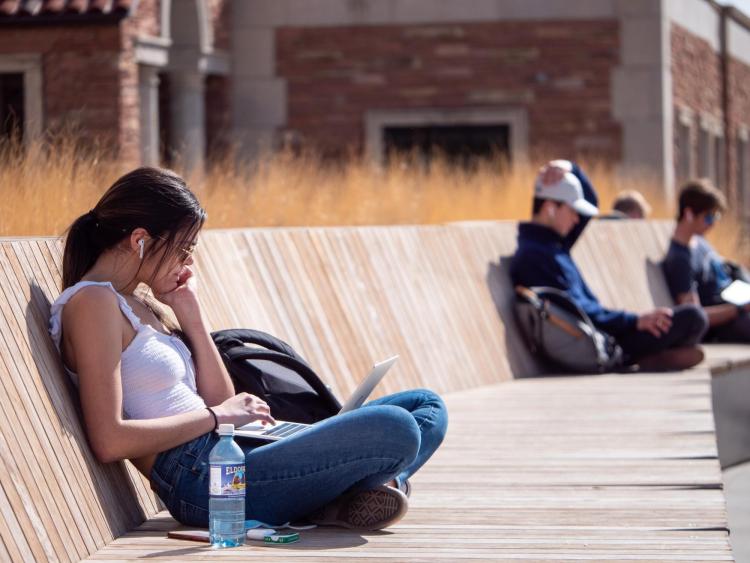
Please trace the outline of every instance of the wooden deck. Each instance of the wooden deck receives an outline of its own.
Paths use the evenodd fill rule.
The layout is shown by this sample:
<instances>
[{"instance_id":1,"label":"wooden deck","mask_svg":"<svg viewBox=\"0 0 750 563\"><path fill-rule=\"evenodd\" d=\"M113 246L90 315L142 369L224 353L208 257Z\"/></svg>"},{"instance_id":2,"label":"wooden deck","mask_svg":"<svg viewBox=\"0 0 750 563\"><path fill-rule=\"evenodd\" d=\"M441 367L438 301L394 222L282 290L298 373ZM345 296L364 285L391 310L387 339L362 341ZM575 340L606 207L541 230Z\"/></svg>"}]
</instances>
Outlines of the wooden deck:
<instances>
[{"instance_id":1,"label":"wooden deck","mask_svg":"<svg viewBox=\"0 0 750 563\"><path fill-rule=\"evenodd\" d=\"M220 552L222 559L267 560L302 558L308 561L360 561L375 558L388 561L485 560L561 561L566 560L617 561L731 561L732 557L727 534L725 508L713 429L709 374L702 369L682 374L564 378L525 380L453 393L446 397L451 420L447 442L415 478L409 513L398 525L385 532L364 535L336 529L319 529L302 532L302 541L286 547L253 545ZM149 559L181 561L211 559L219 553L202 544L165 538L167 530L175 528L175 522L165 513L92 555L91 560Z\"/></svg>"},{"instance_id":2,"label":"wooden deck","mask_svg":"<svg viewBox=\"0 0 750 563\"><path fill-rule=\"evenodd\" d=\"M408 517L387 532L362 536L339 530L313 530L292 546L213 551L196 544L167 539L164 532L175 525L131 463L99 465L89 449L72 389L46 331L50 303L59 293L61 246L57 239L0 240L0 460L0 561L160 558L176 561L206 558L266 560L270 558L424 560L731 560L713 423L708 366L677 375L518 379L537 374L539 367L514 330L509 299L512 290L501 260L515 249L515 224L486 222L443 226L207 231L196 254L202 301L212 328L256 327L288 340L343 396L349 393L373 360L397 352L402 358L377 391L383 393L410 387L431 387L446 397L452 418L446 444L414 480L415 488ZM604 222L591 225L574 253L586 278L605 303L642 311L665 300L664 281L652 267L668 241L668 223ZM743 360L744 351L720 350L717 356L727 367Z\"/></svg>"}]
</instances>

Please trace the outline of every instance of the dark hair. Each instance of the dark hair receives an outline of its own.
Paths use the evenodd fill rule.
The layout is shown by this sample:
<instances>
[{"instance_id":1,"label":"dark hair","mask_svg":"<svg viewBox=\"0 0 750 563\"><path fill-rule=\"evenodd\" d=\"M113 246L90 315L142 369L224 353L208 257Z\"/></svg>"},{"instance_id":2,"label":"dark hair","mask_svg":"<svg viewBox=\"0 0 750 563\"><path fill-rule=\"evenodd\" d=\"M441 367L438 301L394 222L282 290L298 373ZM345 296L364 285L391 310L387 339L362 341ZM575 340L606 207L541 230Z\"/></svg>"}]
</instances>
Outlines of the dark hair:
<instances>
[{"instance_id":1,"label":"dark hair","mask_svg":"<svg viewBox=\"0 0 750 563\"><path fill-rule=\"evenodd\" d=\"M114 247L138 228L143 228L160 241L148 250L152 253L162 250L162 260L174 252L181 242L176 237L182 234L193 239L205 222L206 213L181 177L170 170L146 167L141 167L119 178L107 191L92 210L76 219L68 229L63 259L63 289L77 283L94 264L103 252Z\"/></svg>"},{"instance_id":2,"label":"dark hair","mask_svg":"<svg viewBox=\"0 0 750 563\"><path fill-rule=\"evenodd\" d=\"M690 208L694 214L700 214L704 212L725 211L726 207L726 200L724 194L719 191L708 178L690 180L684 185L679 196L679 208L678 221L683 218L685 209Z\"/></svg>"},{"instance_id":3,"label":"dark hair","mask_svg":"<svg viewBox=\"0 0 750 563\"><path fill-rule=\"evenodd\" d=\"M613 210L621 212L629 216L638 215L643 218L647 218L651 211L651 207L641 193L636 190L628 190L619 193L613 203Z\"/></svg>"}]
</instances>

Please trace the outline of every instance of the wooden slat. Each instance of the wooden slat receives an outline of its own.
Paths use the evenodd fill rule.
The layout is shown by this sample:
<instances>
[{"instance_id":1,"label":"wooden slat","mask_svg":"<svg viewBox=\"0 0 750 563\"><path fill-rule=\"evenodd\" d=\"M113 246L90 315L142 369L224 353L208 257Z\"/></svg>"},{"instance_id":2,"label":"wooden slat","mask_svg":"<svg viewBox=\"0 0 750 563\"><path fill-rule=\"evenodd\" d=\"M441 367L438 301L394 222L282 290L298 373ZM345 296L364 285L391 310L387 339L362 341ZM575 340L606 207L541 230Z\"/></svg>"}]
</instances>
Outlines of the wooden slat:
<instances>
[{"instance_id":1,"label":"wooden slat","mask_svg":"<svg viewBox=\"0 0 750 563\"><path fill-rule=\"evenodd\" d=\"M380 559L398 561L517 558L543 560L730 560L711 408L707 369L674 376L623 376L509 381L539 374L537 360L528 354L513 324L507 259L515 249L516 224L507 222L479 222L443 226L269 229L206 232L196 255L200 294L211 328L254 327L282 337L302 353L343 398L376 360L397 352L402 359L379 387L378 394L426 386L448 394L452 426L444 449L416 476L411 511L392 532L364 536L323 529L305 533L303 543L285 548L251 548L221 552L221 558ZM46 331L49 304L58 294L62 245L57 239L0 240L0 399L7 407L0 412L0 559L118 560L139 557L179 560L213 558L218 554L166 539L163 532L176 524L163 513L146 480L129 463L100 466L89 451L70 388ZM586 279L605 304L641 311L665 300L664 280L649 278L647 259L657 263L669 242L671 223L633 222L592 224L573 252ZM44 466L45 482L32 479ZM121 536L146 518L142 528ZM734 352L721 355L740 362Z\"/></svg>"},{"instance_id":2,"label":"wooden slat","mask_svg":"<svg viewBox=\"0 0 750 563\"><path fill-rule=\"evenodd\" d=\"M75 549L74 545L66 546L53 522L70 523L69 514L65 509L66 519L62 517L57 502L62 492L57 484L61 475L59 465L54 459L55 454L48 441L40 442L39 438L45 436L44 421L40 419L39 403L29 389L29 380L27 374L34 365L27 347L21 346L25 336L21 336L27 327L22 324L25 311L19 310L21 304L14 308L14 299L6 293L13 288L9 279L1 277L3 297L0 301L4 326L0 340L0 354L5 361L5 375L0 382L1 401L5 406L2 415L2 426L7 429L3 436L2 450L8 477L12 478L18 498L27 514L29 527L24 533L33 548L38 545L48 556L56 551L66 551L66 547ZM18 272L22 270L17 256L12 252L0 253L0 263L4 265L0 277L11 271ZM39 468L45 468L46 475L56 478L39 482ZM50 499L50 503L44 503L45 497ZM46 490L47 485L51 485L51 490ZM81 537L75 539L80 543Z\"/></svg>"},{"instance_id":3,"label":"wooden slat","mask_svg":"<svg viewBox=\"0 0 750 563\"><path fill-rule=\"evenodd\" d=\"M111 491L114 495L109 502L113 505L121 505L123 510L108 514L101 512L98 504L90 505L93 509L93 521L98 524L102 533L100 541L108 541L113 534L117 535L122 528L127 529L135 522L141 521L143 517L137 504L132 502L132 492L127 479L120 478L115 482L117 486ZM33 325L41 330L30 332L35 337L31 348L38 350L46 348L48 353L43 358L41 369L45 372L60 368L56 353L46 331L46 322L49 316L49 301L43 296L32 294L27 296L30 309L36 314L38 322ZM47 268L38 269L40 253L33 243L29 245L14 245L25 275L31 288L55 296L54 278ZM43 426L49 440L51 435L53 440L66 437L57 431L61 426L55 415L51 413L49 422ZM60 482L68 484L74 467L67 464L67 459L63 458L63 474L59 478ZM91 522L79 520L79 530L85 536L91 528ZM71 493L74 499L88 500L91 495L81 495L75 490ZM64 446L50 446L52 451L64 453L69 449ZM63 399L58 392L57 404L70 400L66 392ZM88 471L86 466L79 463L81 474L85 475ZM116 471L121 470L119 466L109 466L105 471ZM77 416L70 416L68 420L77 425ZM109 495L110 489L105 487L104 493Z\"/></svg>"},{"instance_id":4,"label":"wooden slat","mask_svg":"<svg viewBox=\"0 0 750 563\"><path fill-rule=\"evenodd\" d=\"M0 480L15 515L17 531L7 536L0 531L6 547L15 550L30 550L36 560L56 559L77 560L86 556L143 520L143 514L124 474L115 466L102 467L95 463L89 451L57 355L47 333L49 302L58 292L59 271L56 260L60 257L54 246L42 241L29 240L21 242L3 242L0 246L0 367L4 373L0 385L3 405L0 443L4 467Z\"/></svg>"},{"instance_id":5,"label":"wooden slat","mask_svg":"<svg viewBox=\"0 0 750 563\"><path fill-rule=\"evenodd\" d=\"M253 560L287 559L360 561L372 558L403 561L532 559L542 561L585 560L732 561L715 442L703 438L712 432L708 372L695 369L691 374L588 377L547 380L525 380L449 394L445 398L452 419L448 437L436 455L413 479L413 492L407 517L388 532L360 535L342 530L320 529L302 532L302 542L286 548L250 546L220 553L222 559ZM199 544L166 539L166 531L176 526L167 517L150 522L95 554L91 560L132 559L142 557L159 560L203 560L216 554Z\"/></svg>"}]
</instances>

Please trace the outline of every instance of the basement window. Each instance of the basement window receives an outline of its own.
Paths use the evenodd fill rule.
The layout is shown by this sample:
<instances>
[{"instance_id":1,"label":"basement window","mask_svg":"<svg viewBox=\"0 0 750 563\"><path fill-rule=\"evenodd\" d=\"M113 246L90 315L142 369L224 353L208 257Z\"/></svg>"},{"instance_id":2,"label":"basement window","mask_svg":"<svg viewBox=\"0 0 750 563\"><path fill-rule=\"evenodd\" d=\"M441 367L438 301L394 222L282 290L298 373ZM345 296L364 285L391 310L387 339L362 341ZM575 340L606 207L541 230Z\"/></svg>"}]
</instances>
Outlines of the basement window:
<instances>
[{"instance_id":1,"label":"basement window","mask_svg":"<svg viewBox=\"0 0 750 563\"><path fill-rule=\"evenodd\" d=\"M16 135L19 139L23 139L24 127L24 78L23 73L0 73L0 138L8 139Z\"/></svg>"},{"instance_id":2,"label":"basement window","mask_svg":"<svg viewBox=\"0 0 750 563\"><path fill-rule=\"evenodd\" d=\"M395 157L404 156L416 158L428 166L435 157L446 159L448 163L459 166L470 167L483 160L503 160L509 163L516 164L526 159L528 150L528 117L525 109L517 107L504 108L436 109L372 110L367 112L365 141L368 155L375 163L384 163Z\"/></svg>"},{"instance_id":3,"label":"basement window","mask_svg":"<svg viewBox=\"0 0 750 563\"><path fill-rule=\"evenodd\" d=\"M395 155L413 156L428 164L433 158L444 158L450 164L469 167L481 159L499 158L510 162L510 125L483 125L457 124L451 125L400 126L386 126L383 131L385 156L387 160Z\"/></svg>"}]
</instances>

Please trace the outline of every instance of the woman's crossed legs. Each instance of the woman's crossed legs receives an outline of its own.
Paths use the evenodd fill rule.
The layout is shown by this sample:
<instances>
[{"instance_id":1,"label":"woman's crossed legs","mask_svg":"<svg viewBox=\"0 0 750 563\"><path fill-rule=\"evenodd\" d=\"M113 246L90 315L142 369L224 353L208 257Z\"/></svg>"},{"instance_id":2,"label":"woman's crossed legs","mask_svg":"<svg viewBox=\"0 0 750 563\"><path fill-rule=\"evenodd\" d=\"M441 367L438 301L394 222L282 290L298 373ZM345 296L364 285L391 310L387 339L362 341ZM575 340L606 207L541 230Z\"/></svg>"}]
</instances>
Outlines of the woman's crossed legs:
<instances>
[{"instance_id":1,"label":"woman's crossed legs","mask_svg":"<svg viewBox=\"0 0 750 563\"><path fill-rule=\"evenodd\" d=\"M246 518L274 525L303 518L346 493L373 489L393 479L403 482L426 462L441 443L447 427L447 414L442 400L430 390L413 390L381 398L351 412L330 418L295 436L263 446L248 446L246 440L236 440L246 452ZM185 456L185 452L171 457L177 462L174 472L160 467L161 458L174 450L160 454L151 477L157 485L157 491L175 518L187 525L208 526L208 453L216 439L202 437L178 448L190 448L191 444L201 441L200 453Z\"/></svg>"}]
</instances>

